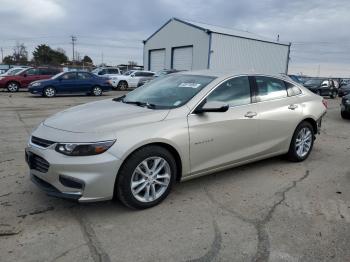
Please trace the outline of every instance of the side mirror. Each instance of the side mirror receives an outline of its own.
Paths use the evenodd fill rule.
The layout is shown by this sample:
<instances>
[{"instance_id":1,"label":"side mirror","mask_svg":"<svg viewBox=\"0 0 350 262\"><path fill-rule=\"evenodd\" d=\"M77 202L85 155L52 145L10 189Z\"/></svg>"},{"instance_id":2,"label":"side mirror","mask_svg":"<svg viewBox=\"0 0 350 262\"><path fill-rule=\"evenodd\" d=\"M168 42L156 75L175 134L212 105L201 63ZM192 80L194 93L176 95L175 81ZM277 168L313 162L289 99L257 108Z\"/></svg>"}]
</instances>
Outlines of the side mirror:
<instances>
[{"instance_id":1,"label":"side mirror","mask_svg":"<svg viewBox=\"0 0 350 262\"><path fill-rule=\"evenodd\" d=\"M199 114L201 114L207 112L224 112L228 111L229 107L228 103L227 105L226 103L213 101L214 102L208 102L205 100L195 109L194 113Z\"/></svg>"},{"instance_id":2,"label":"side mirror","mask_svg":"<svg viewBox=\"0 0 350 262\"><path fill-rule=\"evenodd\" d=\"M135 75L133 74L131 74L130 77L135 77Z\"/></svg>"},{"instance_id":3,"label":"side mirror","mask_svg":"<svg viewBox=\"0 0 350 262\"><path fill-rule=\"evenodd\" d=\"M27 74L25 73L24 72L23 77L27 77Z\"/></svg>"}]
</instances>

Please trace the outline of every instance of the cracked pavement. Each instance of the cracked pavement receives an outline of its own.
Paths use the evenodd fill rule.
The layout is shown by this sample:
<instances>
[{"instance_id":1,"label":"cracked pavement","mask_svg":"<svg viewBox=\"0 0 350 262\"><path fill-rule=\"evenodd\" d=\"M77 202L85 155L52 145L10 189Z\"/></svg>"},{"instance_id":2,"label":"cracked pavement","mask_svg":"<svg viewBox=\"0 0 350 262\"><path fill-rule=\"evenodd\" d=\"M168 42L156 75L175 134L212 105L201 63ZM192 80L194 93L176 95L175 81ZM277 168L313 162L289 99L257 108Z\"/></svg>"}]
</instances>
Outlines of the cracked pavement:
<instances>
[{"instance_id":1,"label":"cracked pavement","mask_svg":"<svg viewBox=\"0 0 350 262\"><path fill-rule=\"evenodd\" d=\"M322 133L316 140L313 151L308 160L302 163L291 163L279 158L269 159L182 183L176 185L167 199L157 207L141 211L130 210L113 201L89 204L80 204L47 196L28 180L28 169L24 160L24 148L30 132L47 116L71 106L99 99L122 95L124 93L115 91L101 97L67 96L48 99L32 96L24 91L14 94L0 91L0 247L1 261L202 261L350 261L350 221L350 122L340 119L339 100L329 100L329 110L324 120Z\"/></svg>"}]
</instances>

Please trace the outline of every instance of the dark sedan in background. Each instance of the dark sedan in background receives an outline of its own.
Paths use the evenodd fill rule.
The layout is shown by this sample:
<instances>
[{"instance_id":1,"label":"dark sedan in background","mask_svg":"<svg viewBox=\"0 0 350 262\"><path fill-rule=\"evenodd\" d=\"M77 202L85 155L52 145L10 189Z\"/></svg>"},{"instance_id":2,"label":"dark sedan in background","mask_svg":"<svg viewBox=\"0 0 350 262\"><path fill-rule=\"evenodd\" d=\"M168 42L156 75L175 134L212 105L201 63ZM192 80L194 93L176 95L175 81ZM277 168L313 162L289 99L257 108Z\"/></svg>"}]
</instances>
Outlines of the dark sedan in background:
<instances>
[{"instance_id":1,"label":"dark sedan in background","mask_svg":"<svg viewBox=\"0 0 350 262\"><path fill-rule=\"evenodd\" d=\"M341 114L342 118L349 119L350 119L350 94L342 97L341 108Z\"/></svg>"},{"instance_id":2,"label":"dark sedan in background","mask_svg":"<svg viewBox=\"0 0 350 262\"><path fill-rule=\"evenodd\" d=\"M337 88L336 88L333 80L321 79L311 79L305 82L303 85L311 91L321 96L328 96L332 98L336 98L338 92Z\"/></svg>"},{"instance_id":3,"label":"dark sedan in background","mask_svg":"<svg viewBox=\"0 0 350 262\"><path fill-rule=\"evenodd\" d=\"M348 85L343 85L339 88L338 92L338 96L341 97L345 96L350 94L350 84L346 84Z\"/></svg>"},{"instance_id":4,"label":"dark sedan in background","mask_svg":"<svg viewBox=\"0 0 350 262\"><path fill-rule=\"evenodd\" d=\"M39 94L48 97L53 97L57 94L64 94L83 93L96 96L100 96L103 92L110 91L112 88L108 78L100 77L88 72L82 71L76 71L74 72L63 72L54 76L51 79L32 82L28 87L28 91L33 94Z\"/></svg>"}]
</instances>

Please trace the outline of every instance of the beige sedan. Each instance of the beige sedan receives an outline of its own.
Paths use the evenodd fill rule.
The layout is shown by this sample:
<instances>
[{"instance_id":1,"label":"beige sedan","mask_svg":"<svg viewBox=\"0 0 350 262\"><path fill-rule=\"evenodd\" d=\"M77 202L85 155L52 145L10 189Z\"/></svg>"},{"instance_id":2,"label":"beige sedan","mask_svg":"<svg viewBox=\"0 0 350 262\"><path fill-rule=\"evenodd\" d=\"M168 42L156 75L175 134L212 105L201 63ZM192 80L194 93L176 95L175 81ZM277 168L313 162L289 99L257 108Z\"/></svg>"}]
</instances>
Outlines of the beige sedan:
<instances>
[{"instance_id":1,"label":"beige sedan","mask_svg":"<svg viewBox=\"0 0 350 262\"><path fill-rule=\"evenodd\" d=\"M74 199L82 202L106 200L116 197L125 205L135 208L147 208L158 204L168 195L175 181L181 181L278 155L285 155L292 161L303 161L308 157L312 149L315 137L319 132L322 117L326 111L326 103L322 98L284 77L254 74L225 74L208 71L176 73L156 79L122 97L95 102L70 108L43 121L30 137L26 151L26 159L30 168L31 179L50 195Z\"/></svg>"}]
</instances>

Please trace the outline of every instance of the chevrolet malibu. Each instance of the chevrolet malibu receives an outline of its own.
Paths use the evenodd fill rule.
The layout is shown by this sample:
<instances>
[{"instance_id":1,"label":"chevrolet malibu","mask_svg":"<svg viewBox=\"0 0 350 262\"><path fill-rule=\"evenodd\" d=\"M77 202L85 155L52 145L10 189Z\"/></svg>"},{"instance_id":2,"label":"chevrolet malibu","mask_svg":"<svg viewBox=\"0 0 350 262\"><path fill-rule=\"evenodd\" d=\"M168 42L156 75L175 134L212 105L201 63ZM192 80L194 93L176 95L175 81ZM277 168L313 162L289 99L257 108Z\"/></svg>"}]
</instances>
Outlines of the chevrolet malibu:
<instances>
[{"instance_id":1,"label":"chevrolet malibu","mask_svg":"<svg viewBox=\"0 0 350 262\"><path fill-rule=\"evenodd\" d=\"M284 77L255 74L226 74L209 71L193 71L174 74L157 79L121 97L85 104L68 109L54 115L42 122L30 137L26 151L26 160L29 164L31 180L50 195L78 200L84 202L106 200L116 197L126 206L139 209L155 206L167 197L175 181L182 181L263 159L285 154L289 160L297 162L305 160L312 150L315 137L319 132L322 118L326 111L326 103L323 98Z\"/></svg>"}]
</instances>

